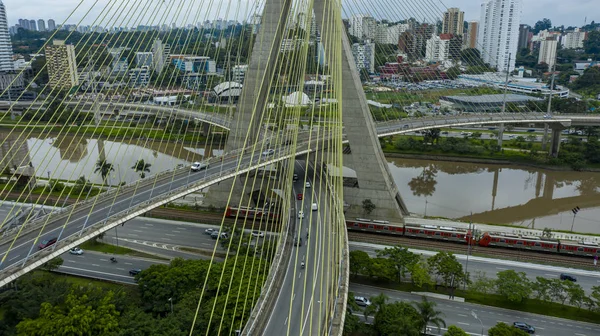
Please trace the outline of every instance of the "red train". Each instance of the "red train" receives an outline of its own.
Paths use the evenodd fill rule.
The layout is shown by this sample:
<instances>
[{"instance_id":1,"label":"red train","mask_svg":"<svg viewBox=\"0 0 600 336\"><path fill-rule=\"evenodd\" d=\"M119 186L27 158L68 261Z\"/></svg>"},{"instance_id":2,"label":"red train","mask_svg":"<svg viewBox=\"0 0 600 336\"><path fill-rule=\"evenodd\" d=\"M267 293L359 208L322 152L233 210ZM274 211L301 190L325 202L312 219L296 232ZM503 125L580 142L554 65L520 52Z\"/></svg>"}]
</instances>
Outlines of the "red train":
<instances>
[{"instance_id":1,"label":"red train","mask_svg":"<svg viewBox=\"0 0 600 336\"><path fill-rule=\"evenodd\" d=\"M388 221L380 221L358 218L356 220L346 220L347 229L351 231L359 231L402 236L425 239L431 239L466 244L470 239L472 244L484 247L496 247L527 250L549 253L554 253L574 255L586 257L591 257L600 252L600 248L597 243L552 239L545 239L538 237L520 236L502 233L496 233L484 232L477 241L468 230L461 228L443 226L429 225L407 224L403 226L390 225Z\"/></svg>"}]
</instances>

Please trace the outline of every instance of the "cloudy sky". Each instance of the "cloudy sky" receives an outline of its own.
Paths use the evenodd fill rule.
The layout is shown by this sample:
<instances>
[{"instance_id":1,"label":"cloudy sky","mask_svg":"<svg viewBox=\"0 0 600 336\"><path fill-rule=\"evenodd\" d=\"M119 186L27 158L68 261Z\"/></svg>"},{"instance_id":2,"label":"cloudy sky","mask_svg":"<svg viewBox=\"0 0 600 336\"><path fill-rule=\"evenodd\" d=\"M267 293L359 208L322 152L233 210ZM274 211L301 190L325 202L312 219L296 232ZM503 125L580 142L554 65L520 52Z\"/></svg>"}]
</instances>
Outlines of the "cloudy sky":
<instances>
[{"instance_id":1,"label":"cloudy sky","mask_svg":"<svg viewBox=\"0 0 600 336\"><path fill-rule=\"evenodd\" d=\"M164 3L166 8L169 4L179 3L183 0L1 0L5 5L10 26L15 24L19 18L37 19L41 18L45 19L54 18L58 24L67 18L76 7L80 5L79 9L68 19L68 23L75 23L84 16L85 12L91 8L90 16L83 20L83 24L91 24L94 18L98 16L104 6L111 3L140 2L148 4ZM521 23L533 24L538 20L544 17L550 18L554 25L577 26L583 25L586 15L588 24L593 20L600 21L599 0L523 0L524 6ZM465 12L465 20L479 20L479 10L482 0L380 0L383 7L388 7L392 4L399 7L404 5L406 12L417 10L418 5L412 6L405 4L414 1L420 3L430 3L430 8L441 9L445 7L458 7ZM356 13L361 11L373 13L372 9L361 9L361 3L367 6L380 1L374 0L350 0L343 3L354 3L356 7L349 12ZM198 0L206 6L211 2L214 6L218 3L223 3L221 14L229 1L221 0ZM237 18L241 21L244 13L236 12L230 7L226 16L230 18ZM255 0L234 0L230 3L255 3ZM206 15L198 16L203 20ZM211 11L215 13L215 7ZM381 10L388 13L391 11ZM414 17L424 17L418 15Z\"/></svg>"}]
</instances>

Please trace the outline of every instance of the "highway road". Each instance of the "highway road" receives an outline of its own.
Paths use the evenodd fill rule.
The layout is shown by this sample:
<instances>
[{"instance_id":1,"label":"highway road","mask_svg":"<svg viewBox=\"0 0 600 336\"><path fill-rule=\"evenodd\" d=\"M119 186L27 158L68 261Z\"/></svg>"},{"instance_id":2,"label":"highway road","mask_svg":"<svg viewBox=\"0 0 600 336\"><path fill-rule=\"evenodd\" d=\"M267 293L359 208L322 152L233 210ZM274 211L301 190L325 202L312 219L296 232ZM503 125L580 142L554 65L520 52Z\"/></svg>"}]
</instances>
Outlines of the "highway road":
<instances>
[{"instance_id":1,"label":"highway road","mask_svg":"<svg viewBox=\"0 0 600 336\"><path fill-rule=\"evenodd\" d=\"M600 335L600 324L594 324L569 320L498 308L434 298L427 298L437 303L436 309L444 313L443 317L447 325L455 325L461 328L471 335L481 335L483 326L483 335L487 335L488 329L500 322L511 324L518 321L527 323L536 327L536 336L593 336ZM382 293L388 296L391 302L403 301L409 302L422 300L419 295L350 283L350 290L356 296L372 297ZM361 311L354 313L365 321L364 315ZM475 312L481 323L471 315L471 311ZM434 335L437 331L437 327L431 328ZM441 330L440 335L444 333L446 328ZM368 319L369 323L373 319Z\"/></svg>"},{"instance_id":2,"label":"highway road","mask_svg":"<svg viewBox=\"0 0 600 336\"><path fill-rule=\"evenodd\" d=\"M330 230L326 227L322 217L322 210L327 202L325 187L319 185L318 180L312 181L314 171L310 166L306 172L304 161L297 161L295 165L295 173L299 176L307 176L307 181L312 184L310 188L305 187L302 177L293 186L294 194L302 193L305 199L301 200L296 199L293 210L296 214L295 236L303 241L299 247L294 244L291 257L286 269L286 273L276 303L272 310L263 334L264 336L277 335L318 335L323 334L323 321L325 316L326 298L329 292L325 287L329 282L329 265L324 264L329 258L328 242ZM319 203L319 211L311 211L312 202ZM301 219L297 214L301 210L305 214ZM301 269L301 262L305 262L305 268Z\"/></svg>"},{"instance_id":3,"label":"highway road","mask_svg":"<svg viewBox=\"0 0 600 336\"><path fill-rule=\"evenodd\" d=\"M536 264L530 263L469 256L468 270L473 278L478 271L484 273L486 277L495 278L498 272L510 269L520 272L524 272L529 280L535 281L537 276L549 279L558 279L561 273L566 273L576 275L578 282L586 292L591 293L592 286L600 286L600 272L589 271L585 270ZM361 250L366 252L371 256L375 256L377 250L381 250L388 246L354 242L349 242L349 246L350 250ZM432 251L409 249L413 252L427 257L435 254L436 252ZM464 268L466 268L466 255L458 255L457 253L456 258L462 263Z\"/></svg>"}]
</instances>

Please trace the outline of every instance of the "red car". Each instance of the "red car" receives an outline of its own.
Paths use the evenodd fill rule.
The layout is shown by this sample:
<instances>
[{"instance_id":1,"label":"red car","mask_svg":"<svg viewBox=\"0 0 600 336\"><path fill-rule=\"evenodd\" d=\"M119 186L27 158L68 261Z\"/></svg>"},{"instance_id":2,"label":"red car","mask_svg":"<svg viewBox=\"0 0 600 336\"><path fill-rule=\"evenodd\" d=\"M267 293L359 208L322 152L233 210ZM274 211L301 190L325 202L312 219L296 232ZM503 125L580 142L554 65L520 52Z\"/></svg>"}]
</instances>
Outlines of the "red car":
<instances>
[{"instance_id":1,"label":"red car","mask_svg":"<svg viewBox=\"0 0 600 336\"><path fill-rule=\"evenodd\" d=\"M48 239L42 241L38 246L38 249L43 249L48 247L56 243L57 241L57 237L52 238Z\"/></svg>"},{"instance_id":2,"label":"red car","mask_svg":"<svg viewBox=\"0 0 600 336\"><path fill-rule=\"evenodd\" d=\"M302 195L301 193L297 195L297 200L303 200L303 193Z\"/></svg>"}]
</instances>

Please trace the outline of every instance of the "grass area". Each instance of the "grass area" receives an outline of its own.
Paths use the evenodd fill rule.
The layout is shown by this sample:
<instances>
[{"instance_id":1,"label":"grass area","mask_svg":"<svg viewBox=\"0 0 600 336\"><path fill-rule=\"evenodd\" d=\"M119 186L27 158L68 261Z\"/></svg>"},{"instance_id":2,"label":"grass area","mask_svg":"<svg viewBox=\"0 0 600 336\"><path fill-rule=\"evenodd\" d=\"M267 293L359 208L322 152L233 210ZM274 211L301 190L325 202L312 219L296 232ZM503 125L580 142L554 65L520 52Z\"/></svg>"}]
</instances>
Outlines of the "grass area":
<instances>
[{"instance_id":1,"label":"grass area","mask_svg":"<svg viewBox=\"0 0 600 336\"><path fill-rule=\"evenodd\" d=\"M189 247L180 247L179 249L182 251L196 254L205 256L210 257L212 258L213 254L213 250L211 249L201 249ZM227 253L221 252L215 252L214 254L215 258L223 258L223 259L227 257Z\"/></svg>"},{"instance_id":2,"label":"grass area","mask_svg":"<svg viewBox=\"0 0 600 336\"><path fill-rule=\"evenodd\" d=\"M133 250L128 248L100 242L94 240L90 240L80 245L83 250L87 250L99 252L109 254L126 255L146 258L153 259L164 260L168 260L168 259L160 257L150 254Z\"/></svg>"},{"instance_id":3,"label":"grass area","mask_svg":"<svg viewBox=\"0 0 600 336\"><path fill-rule=\"evenodd\" d=\"M455 296L465 298L465 302L531 313L585 322L598 324L600 320L600 313L590 311L584 308L579 308L552 302L547 302L535 299L528 299L521 303L511 302L496 294L489 294L477 293L456 289ZM386 281L382 281L361 276L356 276L352 275L350 282L406 292L422 292L424 291L441 294L448 294L447 290L440 288L437 289L424 287L420 288L409 283L399 283Z\"/></svg>"}]
</instances>

